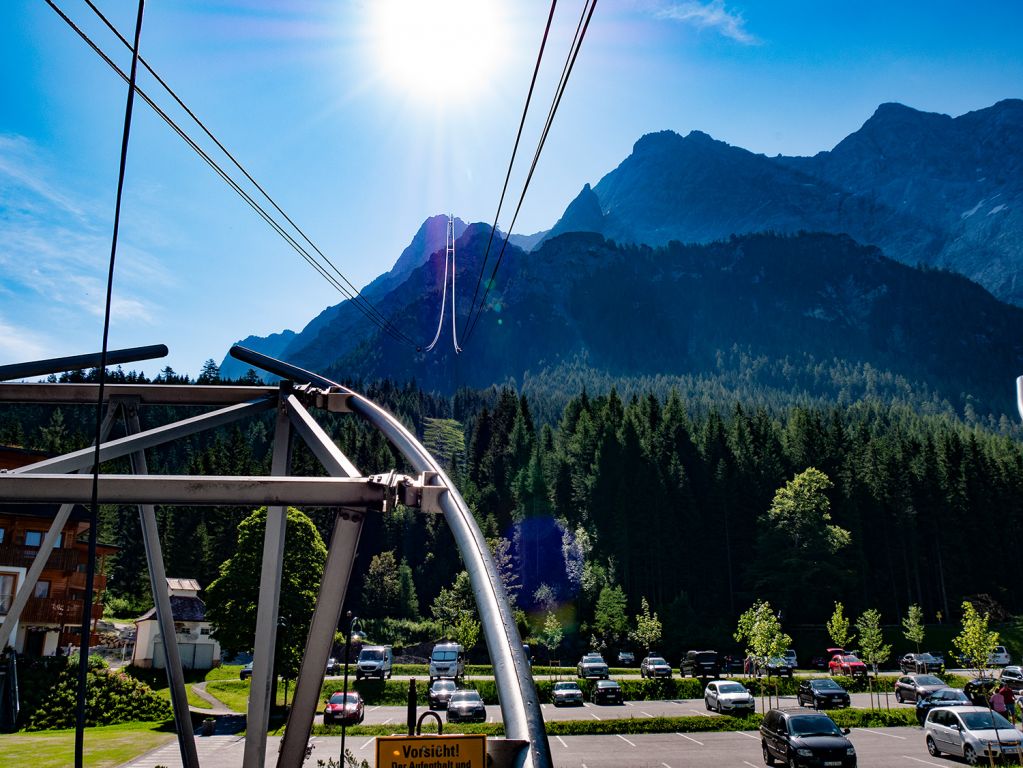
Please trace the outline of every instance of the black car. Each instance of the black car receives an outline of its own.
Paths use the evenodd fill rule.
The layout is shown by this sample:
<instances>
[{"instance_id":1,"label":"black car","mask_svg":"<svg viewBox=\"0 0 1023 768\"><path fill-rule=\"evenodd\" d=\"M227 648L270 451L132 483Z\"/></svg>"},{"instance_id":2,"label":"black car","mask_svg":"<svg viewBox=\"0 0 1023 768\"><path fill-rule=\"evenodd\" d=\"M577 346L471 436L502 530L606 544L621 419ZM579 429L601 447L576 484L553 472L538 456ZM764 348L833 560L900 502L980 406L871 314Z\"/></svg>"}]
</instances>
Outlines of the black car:
<instances>
[{"instance_id":1,"label":"black car","mask_svg":"<svg viewBox=\"0 0 1023 768\"><path fill-rule=\"evenodd\" d=\"M946 683L934 675L922 674L913 674L900 677L895 684L895 697L898 702L916 701L920 698L928 696L941 689L948 687Z\"/></svg>"},{"instance_id":2,"label":"black car","mask_svg":"<svg viewBox=\"0 0 1023 768\"><path fill-rule=\"evenodd\" d=\"M918 673L922 674L931 673L936 673L941 674L944 670L944 662L929 653L908 653L901 658L899 664L900 668L903 673Z\"/></svg>"},{"instance_id":3,"label":"black car","mask_svg":"<svg viewBox=\"0 0 1023 768\"><path fill-rule=\"evenodd\" d=\"M240 680L245 680L251 678L253 673L253 663L249 661L239 672L239 676Z\"/></svg>"},{"instance_id":4,"label":"black car","mask_svg":"<svg viewBox=\"0 0 1023 768\"><path fill-rule=\"evenodd\" d=\"M456 692L457 688L455 681L450 679L437 679L431 685L428 692L429 705L430 709L435 710L447 707L448 702L452 695Z\"/></svg>"},{"instance_id":5,"label":"black car","mask_svg":"<svg viewBox=\"0 0 1023 768\"><path fill-rule=\"evenodd\" d=\"M787 659L783 657L774 657L767 660L763 667L768 677L775 676L787 676L792 678L794 674L793 668L789 663Z\"/></svg>"},{"instance_id":6,"label":"black car","mask_svg":"<svg viewBox=\"0 0 1023 768\"><path fill-rule=\"evenodd\" d=\"M923 725L928 712L935 707L960 706L971 706L975 704L963 690L950 688L943 688L927 696L919 698L916 704L916 714L919 724Z\"/></svg>"},{"instance_id":7,"label":"black car","mask_svg":"<svg viewBox=\"0 0 1023 768\"><path fill-rule=\"evenodd\" d=\"M990 696L996 688L1000 687L999 681L993 678L987 677L970 679L964 686L963 691L975 706L989 706L989 702Z\"/></svg>"},{"instance_id":8,"label":"black car","mask_svg":"<svg viewBox=\"0 0 1023 768\"><path fill-rule=\"evenodd\" d=\"M854 768L857 763L855 748L847 738L848 729L839 729L833 720L825 714L786 710L772 709L765 714L760 729L764 762L770 767L776 760L786 763L791 768L808 768L812 766L839 766L843 768Z\"/></svg>"},{"instance_id":9,"label":"black car","mask_svg":"<svg viewBox=\"0 0 1023 768\"><path fill-rule=\"evenodd\" d=\"M612 680L600 680L594 684L591 697L594 704L624 704L623 691L617 682Z\"/></svg>"},{"instance_id":10,"label":"black car","mask_svg":"<svg viewBox=\"0 0 1023 768\"><path fill-rule=\"evenodd\" d=\"M447 719L448 723L463 722L486 722L486 712L484 704L478 692L470 689L457 691L452 694L448 701L447 710Z\"/></svg>"},{"instance_id":11,"label":"black car","mask_svg":"<svg viewBox=\"0 0 1023 768\"><path fill-rule=\"evenodd\" d=\"M851 703L850 695L836 682L828 678L816 678L801 681L797 693L797 700L800 706L811 706L816 709L849 707Z\"/></svg>"},{"instance_id":12,"label":"black car","mask_svg":"<svg viewBox=\"0 0 1023 768\"><path fill-rule=\"evenodd\" d=\"M712 650L697 651L693 650L687 652L680 664L679 670L682 677L689 675L695 678L715 678L720 676L720 664L717 652Z\"/></svg>"}]
</instances>

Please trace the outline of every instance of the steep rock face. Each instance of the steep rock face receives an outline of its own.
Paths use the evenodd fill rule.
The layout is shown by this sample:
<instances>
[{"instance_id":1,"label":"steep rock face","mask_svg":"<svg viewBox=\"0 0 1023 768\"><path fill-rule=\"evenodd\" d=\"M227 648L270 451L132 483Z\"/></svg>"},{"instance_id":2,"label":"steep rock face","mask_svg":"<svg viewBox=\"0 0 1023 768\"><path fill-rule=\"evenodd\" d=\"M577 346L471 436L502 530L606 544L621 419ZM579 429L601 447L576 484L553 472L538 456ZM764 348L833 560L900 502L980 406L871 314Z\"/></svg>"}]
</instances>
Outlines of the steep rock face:
<instances>
[{"instance_id":1,"label":"steep rock face","mask_svg":"<svg viewBox=\"0 0 1023 768\"><path fill-rule=\"evenodd\" d=\"M268 337L250 336L238 342L242 346L272 357L281 358L288 346L297 337L293 330L286 330L280 333L272 334ZM220 364L219 371L221 377L227 379L239 379L246 375L251 366L235 359L228 354ZM259 371L255 372L259 375L263 373Z\"/></svg>"}]
</instances>

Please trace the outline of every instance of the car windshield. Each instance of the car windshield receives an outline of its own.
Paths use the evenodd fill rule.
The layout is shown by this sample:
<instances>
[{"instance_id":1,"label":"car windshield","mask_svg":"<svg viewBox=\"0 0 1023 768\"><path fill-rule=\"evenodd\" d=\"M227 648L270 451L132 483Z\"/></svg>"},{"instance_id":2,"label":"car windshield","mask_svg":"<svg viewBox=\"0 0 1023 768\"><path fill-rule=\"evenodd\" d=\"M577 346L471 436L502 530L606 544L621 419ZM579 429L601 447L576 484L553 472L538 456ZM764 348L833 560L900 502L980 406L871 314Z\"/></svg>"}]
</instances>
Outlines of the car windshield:
<instances>
[{"instance_id":1,"label":"car windshield","mask_svg":"<svg viewBox=\"0 0 1023 768\"><path fill-rule=\"evenodd\" d=\"M445 662L455 661L457 658L457 652L454 650L435 650L432 655L432 661Z\"/></svg>"},{"instance_id":2,"label":"car windshield","mask_svg":"<svg viewBox=\"0 0 1023 768\"><path fill-rule=\"evenodd\" d=\"M989 730L993 728L1000 728L1013 729L1014 727L1001 715L992 711L985 712L972 712L960 713L960 717L965 727L970 730Z\"/></svg>"},{"instance_id":3,"label":"car windshield","mask_svg":"<svg viewBox=\"0 0 1023 768\"><path fill-rule=\"evenodd\" d=\"M725 684L719 685L719 693L749 693L741 684L735 683L727 683Z\"/></svg>"},{"instance_id":4,"label":"car windshield","mask_svg":"<svg viewBox=\"0 0 1023 768\"><path fill-rule=\"evenodd\" d=\"M703 663L716 661L717 654L713 652L704 652L696 654L696 660Z\"/></svg>"},{"instance_id":5,"label":"car windshield","mask_svg":"<svg viewBox=\"0 0 1023 768\"><path fill-rule=\"evenodd\" d=\"M654 665L665 665L666 661L662 658L658 657L651 657L649 660L649 664Z\"/></svg>"},{"instance_id":6,"label":"car windshield","mask_svg":"<svg viewBox=\"0 0 1023 768\"><path fill-rule=\"evenodd\" d=\"M598 654L587 654L582 659L583 663L603 663L603 658Z\"/></svg>"},{"instance_id":7,"label":"car windshield","mask_svg":"<svg viewBox=\"0 0 1023 768\"><path fill-rule=\"evenodd\" d=\"M331 704L343 704L345 701L346 694L342 693L335 693L331 695L329 702ZM356 704L358 701L358 694L354 693L347 693L348 704Z\"/></svg>"},{"instance_id":8,"label":"car windshield","mask_svg":"<svg viewBox=\"0 0 1023 768\"><path fill-rule=\"evenodd\" d=\"M797 736L813 736L817 735L824 736L842 736L841 732L833 721L828 716L802 716L789 719L789 730L792 735Z\"/></svg>"},{"instance_id":9,"label":"car windshield","mask_svg":"<svg viewBox=\"0 0 1023 768\"><path fill-rule=\"evenodd\" d=\"M923 662L936 662L937 660L935 657L928 653L924 653L917 656L917 660Z\"/></svg>"},{"instance_id":10,"label":"car windshield","mask_svg":"<svg viewBox=\"0 0 1023 768\"><path fill-rule=\"evenodd\" d=\"M916 683L919 685L939 685L944 686L945 684L942 680L932 675L922 675L916 677Z\"/></svg>"},{"instance_id":11,"label":"car windshield","mask_svg":"<svg viewBox=\"0 0 1023 768\"><path fill-rule=\"evenodd\" d=\"M570 682L560 682L555 684L554 690L559 691L579 691L578 685L574 683Z\"/></svg>"},{"instance_id":12,"label":"car windshield","mask_svg":"<svg viewBox=\"0 0 1023 768\"><path fill-rule=\"evenodd\" d=\"M857 662L861 662L856 656L852 655L844 655L841 660L848 663Z\"/></svg>"},{"instance_id":13,"label":"car windshield","mask_svg":"<svg viewBox=\"0 0 1023 768\"><path fill-rule=\"evenodd\" d=\"M946 689L937 692L930 698L943 701L955 701L968 702L969 698L960 690L952 689Z\"/></svg>"},{"instance_id":14,"label":"car windshield","mask_svg":"<svg viewBox=\"0 0 1023 768\"><path fill-rule=\"evenodd\" d=\"M827 679L815 680L810 683L811 687L817 690L845 690L834 681Z\"/></svg>"},{"instance_id":15,"label":"car windshield","mask_svg":"<svg viewBox=\"0 0 1023 768\"><path fill-rule=\"evenodd\" d=\"M619 688L618 683L614 681L601 681L597 684L599 688Z\"/></svg>"},{"instance_id":16,"label":"car windshield","mask_svg":"<svg viewBox=\"0 0 1023 768\"><path fill-rule=\"evenodd\" d=\"M480 695L475 691L460 691L455 693L451 696L450 703L459 703L464 702L481 703Z\"/></svg>"},{"instance_id":17,"label":"car windshield","mask_svg":"<svg viewBox=\"0 0 1023 768\"><path fill-rule=\"evenodd\" d=\"M361 651L359 658L360 661L378 661L384 659L384 652L378 649L374 650L369 649L365 649Z\"/></svg>"},{"instance_id":18,"label":"car windshield","mask_svg":"<svg viewBox=\"0 0 1023 768\"><path fill-rule=\"evenodd\" d=\"M456 687L455 682L450 680L439 680L434 682L432 688L435 692L444 691L453 691Z\"/></svg>"}]
</instances>

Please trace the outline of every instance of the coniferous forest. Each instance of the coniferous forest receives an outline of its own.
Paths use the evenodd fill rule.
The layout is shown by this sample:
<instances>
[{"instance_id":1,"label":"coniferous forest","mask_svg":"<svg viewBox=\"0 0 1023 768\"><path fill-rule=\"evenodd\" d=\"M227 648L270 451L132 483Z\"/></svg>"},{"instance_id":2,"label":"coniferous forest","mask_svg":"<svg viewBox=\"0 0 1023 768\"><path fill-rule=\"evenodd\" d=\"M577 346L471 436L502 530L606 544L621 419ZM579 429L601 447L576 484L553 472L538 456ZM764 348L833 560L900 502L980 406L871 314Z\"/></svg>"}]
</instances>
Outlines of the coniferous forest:
<instances>
[{"instance_id":1,"label":"coniferous forest","mask_svg":"<svg viewBox=\"0 0 1023 768\"><path fill-rule=\"evenodd\" d=\"M1023 534L1023 446L1010 423L904 397L879 398L849 382L856 398L838 406L779 387L741 398L721 379L714 382L620 382L620 387L581 373L559 390L499 387L442 397L388 381L357 387L401 417L444 462L498 554L510 592L534 628L554 606L571 648L587 645L599 628L599 602L621 593L631 618L645 598L664 623L665 649L720 641L734 630L736 616L759 598L769 599L790 625L823 624L839 599L851 614L877 607L886 623L896 623L912 602L922 605L926 619L955 616L962 599L983 595L1010 612L1023 611L1023 599L1000 563L999 547ZM393 619L437 616L437 604L458 588L459 558L443 520L400 509L388 515L371 515L364 530L347 602L360 616L389 613ZM252 511L242 508L158 507L167 574L211 583L236 545L238 523ZM152 473L261 474L268 472L272 432L268 417L180 441L148 455ZM88 445L94 412L92 408L9 406L0 411L0 443L58 453ZM148 580L135 508L102 508L100 539L121 548L109 565L109 595L134 611L147 606ZM364 474L404 468L381 436L350 415L316 414L349 457ZM769 516L776 493L812 466L829 480L823 492L831 516ZM402 598L382 605L362 605L370 567L373 580L395 578ZM149 406L143 413L144 428L192 414L194 409ZM319 474L316 460L298 444L291 460L294 475ZM332 509L306 509L326 541L331 527ZM209 362L199 382L217 383L216 366ZM147 381L144 375L115 373L113 381ZM167 368L154 381L185 381ZM63 378L75 382L95 375L78 373ZM836 540L829 525L847 532Z\"/></svg>"}]
</instances>

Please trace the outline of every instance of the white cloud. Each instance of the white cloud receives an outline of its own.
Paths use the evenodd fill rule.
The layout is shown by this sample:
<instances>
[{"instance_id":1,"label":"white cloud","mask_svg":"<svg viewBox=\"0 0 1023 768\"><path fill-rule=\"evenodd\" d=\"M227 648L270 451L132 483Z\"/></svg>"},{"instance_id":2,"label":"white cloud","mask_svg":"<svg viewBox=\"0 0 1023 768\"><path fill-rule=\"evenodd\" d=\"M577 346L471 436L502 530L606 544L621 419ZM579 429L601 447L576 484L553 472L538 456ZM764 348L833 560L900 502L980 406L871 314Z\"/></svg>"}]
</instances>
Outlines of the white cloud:
<instances>
[{"instance_id":1,"label":"white cloud","mask_svg":"<svg viewBox=\"0 0 1023 768\"><path fill-rule=\"evenodd\" d=\"M668 4L655 12L658 17L689 24L702 29L707 28L715 30L720 34L741 43L749 45L760 43L759 39L745 29L745 21L740 13L730 11L725 7L724 0L709 0L709 2L701 2L695 0L685 2Z\"/></svg>"},{"instance_id":2,"label":"white cloud","mask_svg":"<svg viewBox=\"0 0 1023 768\"><path fill-rule=\"evenodd\" d=\"M0 363L15 363L48 358L50 354L51 345L48 341L29 329L12 325L0 317Z\"/></svg>"}]
</instances>

